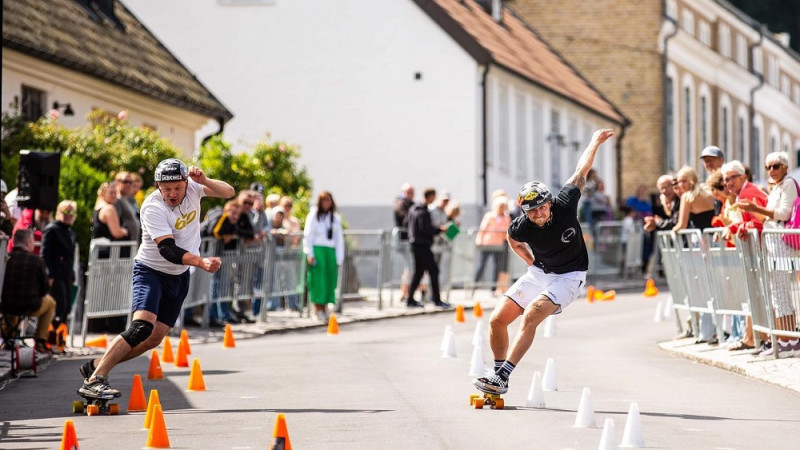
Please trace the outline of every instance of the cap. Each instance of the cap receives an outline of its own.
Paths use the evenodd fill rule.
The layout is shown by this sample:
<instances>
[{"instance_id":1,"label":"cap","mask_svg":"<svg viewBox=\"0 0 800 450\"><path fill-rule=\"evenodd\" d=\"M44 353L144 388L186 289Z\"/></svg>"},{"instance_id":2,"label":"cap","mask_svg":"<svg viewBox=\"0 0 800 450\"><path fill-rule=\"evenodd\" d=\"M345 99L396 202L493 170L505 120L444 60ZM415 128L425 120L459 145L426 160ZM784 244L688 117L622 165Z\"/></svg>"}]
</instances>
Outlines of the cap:
<instances>
[{"instance_id":1,"label":"cap","mask_svg":"<svg viewBox=\"0 0 800 450\"><path fill-rule=\"evenodd\" d=\"M253 182L250 186L250 190L254 191L260 194L264 194L265 190L263 184L257 182Z\"/></svg>"},{"instance_id":2,"label":"cap","mask_svg":"<svg viewBox=\"0 0 800 450\"><path fill-rule=\"evenodd\" d=\"M719 147L715 146L708 146L703 149L701 153L700 158L707 157L707 156L725 158L723 151Z\"/></svg>"},{"instance_id":3,"label":"cap","mask_svg":"<svg viewBox=\"0 0 800 450\"><path fill-rule=\"evenodd\" d=\"M552 194L548 187L543 183L534 181L526 184L520 189L517 199L517 202L522 210L525 211L531 210L536 208L547 202L552 200Z\"/></svg>"},{"instance_id":4,"label":"cap","mask_svg":"<svg viewBox=\"0 0 800 450\"><path fill-rule=\"evenodd\" d=\"M271 208L269 212L270 212L269 216L274 218L277 213L283 214L285 217L285 209L281 206L276 206L272 208Z\"/></svg>"},{"instance_id":5,"label":"cap","mask_svg":"<svg viewBox=\"0 0 800 450\"><path fill-rule=\"evenodd\" d=\"M450 195L449 191L442 191L440 195L439 194L440 199L451 199L451 195Z\"/></svg>"}]
</instances>

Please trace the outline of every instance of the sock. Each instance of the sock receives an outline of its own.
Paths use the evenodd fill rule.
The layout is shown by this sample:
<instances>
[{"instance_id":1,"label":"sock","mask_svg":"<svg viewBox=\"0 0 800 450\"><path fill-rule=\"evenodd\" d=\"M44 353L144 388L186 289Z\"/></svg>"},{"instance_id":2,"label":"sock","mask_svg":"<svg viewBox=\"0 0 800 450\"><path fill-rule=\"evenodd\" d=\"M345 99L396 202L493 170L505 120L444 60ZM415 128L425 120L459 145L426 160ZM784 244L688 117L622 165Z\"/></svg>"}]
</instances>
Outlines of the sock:
<instances>
[{"instance_id":1,"label":"sock","mask_svg":"<svg viewBox=\"0 0 800 450\"><path fill-rule=\"evenodd\" d=\"M506 361L505 360L499 369L498 368L497 374L502 378L507 381L511 373L514 369L515 365L507 360Z\"/></svg>"},{"instance_id":2,"label":"sock","mask_svg":"<svg viewBox=\"0 0 800 450\"><path fill-rule=\"evenodd\" d=\"M496 374L504 363L504 360L494 360L494 368Z\"/></svg>"}]
</instances>

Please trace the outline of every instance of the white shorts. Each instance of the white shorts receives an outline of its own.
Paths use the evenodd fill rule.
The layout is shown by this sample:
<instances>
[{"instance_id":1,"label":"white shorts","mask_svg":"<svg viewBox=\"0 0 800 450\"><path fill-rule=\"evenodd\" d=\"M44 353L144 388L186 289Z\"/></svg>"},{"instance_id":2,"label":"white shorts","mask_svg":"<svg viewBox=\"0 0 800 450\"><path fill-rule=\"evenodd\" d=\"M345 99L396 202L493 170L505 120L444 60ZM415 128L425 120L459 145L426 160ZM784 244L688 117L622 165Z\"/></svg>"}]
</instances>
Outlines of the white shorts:
<instances>
[{"instance_id":1,"label":"white shorts","mask_svg":"<svg viewBox=\"0 0 800 450\"><path fill-rule=\"evenodd\" d=\"M527 272L521 277L506 291L505 295L524 309L538 296L544 295L559 307L553 314L560 313L580 295L580 290L586 279L586 271L571 272L563 274L547 273L535 266L529 266Z\"/></svg>"}]
</instances>

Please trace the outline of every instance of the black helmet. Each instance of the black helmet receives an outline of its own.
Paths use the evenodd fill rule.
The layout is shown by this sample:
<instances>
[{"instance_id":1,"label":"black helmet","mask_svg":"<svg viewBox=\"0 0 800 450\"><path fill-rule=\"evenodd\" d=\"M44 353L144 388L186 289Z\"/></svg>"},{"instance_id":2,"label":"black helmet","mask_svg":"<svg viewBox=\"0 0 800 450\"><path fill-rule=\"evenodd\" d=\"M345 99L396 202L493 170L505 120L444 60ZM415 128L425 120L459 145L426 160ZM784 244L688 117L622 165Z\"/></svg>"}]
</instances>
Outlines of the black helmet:
<instances>
[{"instance_id":1,"label":"black helmet","mask_svg":"<svg viewBox=\"0 0 800 450\"><path fill-rule=\"evenodd\" d=\"M552 201L552 195L548 187L540 182L534 181L526 184L520 189L517 200L520 207L523 211L526 211L534 209L549 201Z\"/></svg>"},{"instance_id":2,"label":"black helmet","mask_svg":"<svg viewBox=\"0 0 800 450\"><path fill-rule=\"evenodd\" d=\"M181 181L188 179L188 170L185 164L177 158L170 158L164 160L159 163L155 170L154 177L154 181L158 182Z\"/></svg>"}]
</instances>

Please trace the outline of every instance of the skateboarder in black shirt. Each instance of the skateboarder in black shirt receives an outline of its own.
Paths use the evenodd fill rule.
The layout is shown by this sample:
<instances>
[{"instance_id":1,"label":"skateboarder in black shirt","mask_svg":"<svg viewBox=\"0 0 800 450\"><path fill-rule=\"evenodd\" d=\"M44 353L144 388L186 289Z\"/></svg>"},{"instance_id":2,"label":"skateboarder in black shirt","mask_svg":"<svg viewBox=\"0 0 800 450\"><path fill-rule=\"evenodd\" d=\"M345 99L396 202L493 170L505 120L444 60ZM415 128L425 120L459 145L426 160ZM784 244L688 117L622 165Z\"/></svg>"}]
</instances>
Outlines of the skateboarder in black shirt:
<instances>
[{"instance_id":1,"label":"skateboarder in black shirt","mask_svg":"<svg viewBox=\"0 0 800 450\"><path fill-rule=\"evenodd\" d=\"M532 344L537 326L550 314L558 314L578 296L585 281L588 268L588 256L578 216L578 205L588 172L592 165L599 146L615 134L611 129L597 130L580 159L575 172L554 198L546 184L535 181L528 183L521 188L517 201L524 214L514 220L509 227L507 239L511 248L528 266L528 271L505 293L506 297L493 313L490 322L490 342L496 365L484 376L474 380L474 385L482 391L493 394L502 394L508 391L508 377ZM507 328L518 316L522 316L519 332L510 348Z\"/></svg>"}]
</instances>

